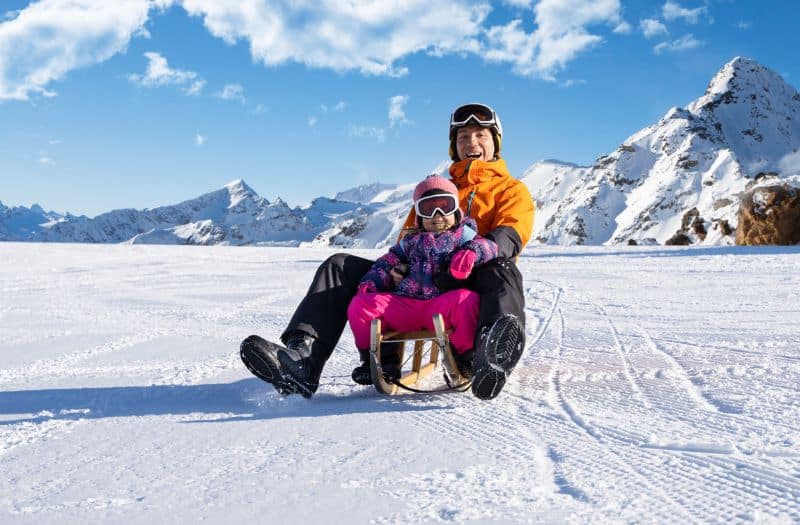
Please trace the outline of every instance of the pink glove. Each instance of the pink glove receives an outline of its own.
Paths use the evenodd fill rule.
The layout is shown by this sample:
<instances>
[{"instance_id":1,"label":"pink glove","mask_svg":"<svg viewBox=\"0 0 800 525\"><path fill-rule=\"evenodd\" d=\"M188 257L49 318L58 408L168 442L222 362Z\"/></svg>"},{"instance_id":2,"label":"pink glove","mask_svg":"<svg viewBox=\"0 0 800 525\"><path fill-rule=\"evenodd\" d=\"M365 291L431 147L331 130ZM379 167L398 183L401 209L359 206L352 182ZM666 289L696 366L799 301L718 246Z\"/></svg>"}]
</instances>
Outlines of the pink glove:
<instances>
[{"instance_id":1,"label":"pink glove","mask_svg":"<svg viewBox=\"0 0 800 525\"><path fill-rule=\"evenodd\" d=\"M478 255L473 250L465 249L456 252L452 258L449 267L450 274L457 279L465 279L469 276L473 269Z\"/></svg>"}]
</instances>

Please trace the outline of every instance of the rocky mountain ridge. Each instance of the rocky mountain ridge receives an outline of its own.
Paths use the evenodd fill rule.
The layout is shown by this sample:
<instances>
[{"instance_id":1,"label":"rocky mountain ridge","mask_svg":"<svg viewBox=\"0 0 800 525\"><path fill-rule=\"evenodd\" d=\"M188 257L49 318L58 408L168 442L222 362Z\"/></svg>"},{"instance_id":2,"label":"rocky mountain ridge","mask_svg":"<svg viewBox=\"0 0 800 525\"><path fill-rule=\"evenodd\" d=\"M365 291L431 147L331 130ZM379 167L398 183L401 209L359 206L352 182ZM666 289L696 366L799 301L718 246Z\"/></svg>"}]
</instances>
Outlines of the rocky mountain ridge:
<instances>
[{"instance_id":1,"label":"rocky mountain ridge","mask_svg":"<svg viewBox=\"0 0 800 525\"><path fill-rule=\"evenodd\" d=\"M798 179L800 138L800 94L777 74L750 59L737 57L723 67L711 81L704 95L684 108L671 108L659 122L632 135L613 152L598 158L593 166L583 167L547 162L534 164L523 176L538 204L537 222L534 234L536 241L548 244L733 244L741 192L756 185Z\"/></svg>"},{"instance_id":2,"label":"rocky mountain ridge","mask_svg":"<svg viewBox=\"0 0 800 525\"><path fill-rule=\"evenodd\" d=\"M591 167L550 160L534 163L521 177L537 203L534 242L549 244L734 244L741 193L759 185L800 182L800 94L776 73L750 59L737 57L724 66L712 79L703 95L685 107L672 107L660 121L630 136L614 151L598 158ZM0 240L67 242L324 246L351 248L379 248L393 243L409 209L413 185L370 184L313 200L309 206L292 208L278 198L271 202L260 196L242 180L236 180L221 189L175 205L145 210L116 210L91 218L45 212L40 206L7 208L0 203ZM447 163L442 163L434 171L446 174Z\"/></svg>"}]
</instances>

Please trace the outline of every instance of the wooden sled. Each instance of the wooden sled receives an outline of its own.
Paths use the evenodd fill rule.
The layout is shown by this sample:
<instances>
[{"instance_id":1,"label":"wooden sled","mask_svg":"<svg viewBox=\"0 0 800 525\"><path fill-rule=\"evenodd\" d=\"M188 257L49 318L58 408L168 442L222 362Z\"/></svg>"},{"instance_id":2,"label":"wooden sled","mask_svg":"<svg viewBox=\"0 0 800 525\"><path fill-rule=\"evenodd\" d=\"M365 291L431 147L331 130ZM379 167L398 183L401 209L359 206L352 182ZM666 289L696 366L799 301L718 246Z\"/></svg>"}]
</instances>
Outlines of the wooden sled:
<instances>
[{"instance_id":1,"label":"wooden sled","mask_svg":"<svg viewBox=\"0 0 800 525\"><path fill-rule=\"evenodd\" d=\"M420 392L437 392L449 390L464 390L471 382L460 374L452 351L442 315L436 313L433 317L434 331L394 332L382 333L381 319L373 319L371 326L370 357L371 376L375 387L381 394L394 395L401 391ZM388 382L384 376L381 364L381 354L380 350L382 343L401 343L400 360L404 365L398 382ZM445 370L448 387L432 390L422 390L416 387L419 382L433 373L438 367L440 357ZM414 342L410 370L406 370L407 363L404 358L405 342Z\"/></svg>"}]
</instances>

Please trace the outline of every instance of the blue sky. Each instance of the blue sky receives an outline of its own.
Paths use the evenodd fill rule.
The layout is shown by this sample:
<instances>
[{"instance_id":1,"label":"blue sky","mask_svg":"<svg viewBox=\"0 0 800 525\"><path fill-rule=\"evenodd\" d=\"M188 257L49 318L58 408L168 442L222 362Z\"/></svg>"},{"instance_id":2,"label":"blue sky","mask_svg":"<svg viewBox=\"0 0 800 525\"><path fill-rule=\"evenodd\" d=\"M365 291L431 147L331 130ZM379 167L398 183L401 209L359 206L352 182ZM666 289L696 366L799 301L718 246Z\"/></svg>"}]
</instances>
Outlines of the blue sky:
<instances>
[{"instance_id":1,"label":"blue sky","mask_svg":"<svg viewBox=\"0 0 800 525\"><path fill-rule=\"evenodd\" d=\"M794 1L694 0L647 1L629 0L381 1L285 0L47 0L32 2L1 0L0 5L0 200L6 205L41 204L45 209L91 215L123 207L142 208L177 203L241 178L270 201L279 196L293 206L358 185L375 182L406 183L420 179L447 158L448 113L458 104L480 100L496 108L504 124L503 155L516 176L534 162L548 157L587 165L638 130L657 121L671 106L683 106L702 94L709 80L730 58L747 55L776 71L797 88L800 82L798 20L800 3Z\"/></svg>"}]
</instances>

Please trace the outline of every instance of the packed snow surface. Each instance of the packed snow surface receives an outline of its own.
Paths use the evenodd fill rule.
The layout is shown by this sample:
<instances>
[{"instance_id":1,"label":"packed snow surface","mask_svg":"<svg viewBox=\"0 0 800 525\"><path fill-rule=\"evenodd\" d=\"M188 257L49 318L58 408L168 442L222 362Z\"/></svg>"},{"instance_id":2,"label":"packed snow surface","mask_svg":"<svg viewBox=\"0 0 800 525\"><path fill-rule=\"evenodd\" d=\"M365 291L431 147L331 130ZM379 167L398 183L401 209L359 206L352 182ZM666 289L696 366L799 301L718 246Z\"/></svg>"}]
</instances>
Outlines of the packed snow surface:
<instances>
[{"instance_id":1,"label":"packed snow surface","mask_svg":"<svg viewBox=\"0 0 800 525\"><path fill-rule=\"evenodd\" d=\"M253 332L275 340L329 249L256 248L2 243L0 255L0 523L10 523L402 523L800 522L800 248L535 247L518 259L525 281L528 349L500 397L485 403L467 393L380 395L372 388L352 384L349 375L358 358L348 329L325 370L315 398L283 397L247 372L238 359L238 342ZM373 258L382 251L357 251Z\"/></svg>"}]
</instances>

